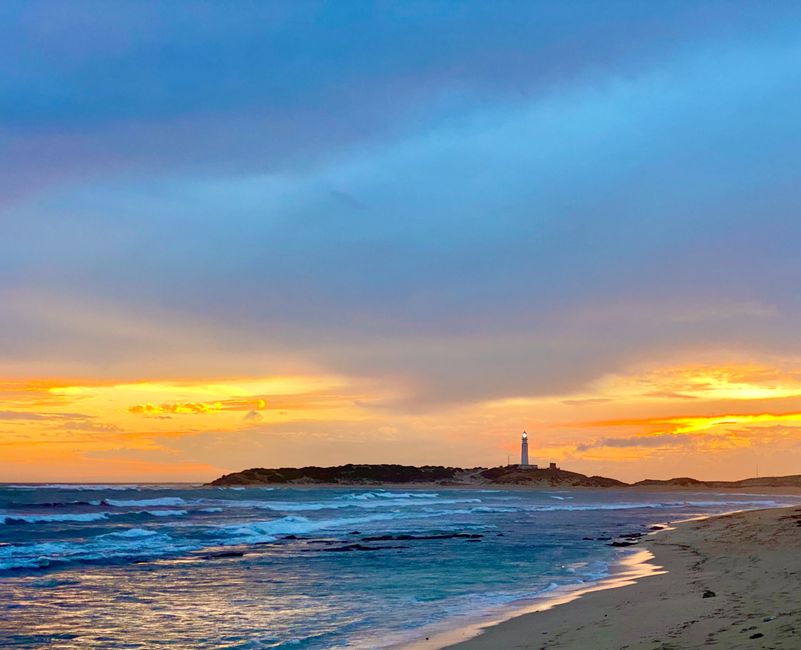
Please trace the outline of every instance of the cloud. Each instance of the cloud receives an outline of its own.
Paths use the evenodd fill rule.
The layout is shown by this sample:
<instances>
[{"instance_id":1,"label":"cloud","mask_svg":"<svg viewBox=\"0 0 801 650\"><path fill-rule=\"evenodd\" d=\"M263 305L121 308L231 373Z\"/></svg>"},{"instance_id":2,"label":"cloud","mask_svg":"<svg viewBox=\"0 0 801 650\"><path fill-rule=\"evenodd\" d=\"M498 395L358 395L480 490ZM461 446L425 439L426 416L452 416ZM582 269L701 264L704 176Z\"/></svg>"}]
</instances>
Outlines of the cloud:
<instances>
[{"instance_id":1,"label":"cloud","mask_svg":"<svg viewBox=\"0 0 801 650\"><path fill-rule=\"evenodd\" d=\"M575 448L579 452L585 452L590 450L604 447L613 448L672 448L692 446L697 446L697 440L690 437L652 436L632 436L634 437L602 438L589 442L577 444Z\"/></svg>"},{"instance_id":2,"label":"cloud","mask_svg":"<svg viewBox=\"0 0 801 650\"><path fill-rule=\"evenodd\" d=\"M196 349L237 371L275 353L344 374L408 378L416 405L568 392L642 357L704 347L794 350L794 317L800 306L785 279L796 258L787 243L801 236L795 210L796 191L782 170L794 167L798 130L783 112L752 127L752 114L765 102L773 112L801 108L801 96L788 92L798 45L780 30L775 38L696 43L621 78L602 74L591 84L582 76L553 90L511 101L504 95L457 108L463 118L381 140L368 148L340 148L313 167L281 173L178 173L159 169L45 192L7 212L20 253L10 255L11 277L32 277L43 295L61 296L57 312L44 297L42 310L10 301L2 352L22 366L44 348L91 366L106 358L123 368L141 366L144 353L177 373L198 364ZM79 326L80 316L104 325L96 340ZM149 233L169 231L180 224L182 237L151 242ZM753 231L765 246L757 259L753 254ZM186 322L189 335L186 344L173 346ZM98 233L74 242L74 231ZM81 281L65 283L64 268ZM357 199L359 206L341 200L342 192ZM118 306L119 316L103 318Z\"/></svg>"},{"instance_id":3,"label":"cloud","mask_svg":"<svg viewBox=\"0 0 801 650\"><path fill-rule=\"evenodd\" d=\"M709 452L759 445L772 445L778 441L801 440L801 413L784 413L780 414L761 413L748 414L667 418L625 422L621 421L604 423L604 426L615 425L638 426L642 428L658 427L658 429L632 436L604 437L576 444L575 449L580 453L603 448L630 448L674 450L690 448ZM784 422L795 422L799 424L781 424Z\"/></svg>"},{"instance_id":4,"label":"cloud","mask_svg":"<svg viewBox=\"0 0 801 650\"><path fill-rule=\"evenodd\" d=\"M176 414L205 414L223 411L223 406L221 402L208 403L200 402L177 402L175 403L165 403L160 405L156 405L149 403L133 405L127 410L131 413L149 415L158 415L166 412Z\"/></svg>"},{"instance_id":5,"label":"cloud","mask_svg":"<svg viewBox=\"0 0 801 650\"><path fill-rule=\"evenodd\" d=\"M113 433L122 431L121 427L112 423L102 423L84 420L78 421L66 421L59 427L66 431L79 431L86 432L109 433Z\"/></svg>"},{"instance_id":6,"label":"cloud","mask_svg":"<svg viewBox=\"0 0 801 650\"><path fill-rule=\"evenodd\" d=\"M602 398L587 398L565 399L560 401L564 404L571 406L577 406L596 405L608 403L612 399L608 398Z\"/></svg>"},{"instance_id":7,"label":"cloud","mask_svg":"<svg viewBox=\"0 0 801 650\"><path fill-rule=\"evenodd\" d=\"M66 421L85 421L93 416L76 413L54 413L32 412L4 410L0 412L0 420L11 421L21 420L61 422Z\"/></svg>"},{"instance_id":8,"label":"cloud","mask_svg":"<svg viewBox=\"0 0 801 650\"><path fill-rule=\"evenodd\" d=\"M262 399L228 399L211 402L194 402L190 401L182 402L164 403L157 405L151 403L137 404L128 408L129 413L151 416L161 415L166 413L175 414L207 414L225 411L238 411L250 409L266 409L266 402Z\"/></svg>"},{"instance_id":9,"label":"cloud","mask_svg":"<svg viewBox=\"0 0 801 650\"><path fill-rule=\"evenodd\" d=\"M649 397L664 399L691 400L701 399L698 395L689 395L673 391L662 391L659 390L655 391L651 391L644 394L644 396Z\"/></svg>"}]
</instances>

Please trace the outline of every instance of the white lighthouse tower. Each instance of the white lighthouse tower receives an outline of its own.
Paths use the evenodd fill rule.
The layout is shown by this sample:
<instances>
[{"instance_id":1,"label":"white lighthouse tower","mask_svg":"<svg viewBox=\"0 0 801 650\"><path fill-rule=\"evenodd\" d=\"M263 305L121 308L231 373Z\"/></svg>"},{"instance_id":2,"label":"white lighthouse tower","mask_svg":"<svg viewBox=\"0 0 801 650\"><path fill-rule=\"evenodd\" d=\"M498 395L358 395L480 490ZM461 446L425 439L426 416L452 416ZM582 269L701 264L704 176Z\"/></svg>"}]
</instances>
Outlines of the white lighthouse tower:
<instances>
[{"instance_id":1,"label":"white lighthouse tower","mask_svg":"<svg viewBox=\"0 0 801 650\"><path fill-rule=\"evenodd\" d=\"M529 467L528 444L527 434L525 431L522 433L521 452L521 467Z\"/></svg>"}]
</instances>

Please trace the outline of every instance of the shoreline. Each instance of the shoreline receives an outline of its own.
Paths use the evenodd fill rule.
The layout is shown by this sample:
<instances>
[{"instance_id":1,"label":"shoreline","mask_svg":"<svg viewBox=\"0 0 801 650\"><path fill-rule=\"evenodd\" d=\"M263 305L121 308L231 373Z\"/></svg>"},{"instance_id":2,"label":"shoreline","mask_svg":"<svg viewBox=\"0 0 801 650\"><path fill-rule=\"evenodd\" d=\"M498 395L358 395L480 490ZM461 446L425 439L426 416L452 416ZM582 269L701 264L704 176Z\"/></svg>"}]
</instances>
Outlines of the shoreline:
<instances>
[{"instance_id":1,"label":"shoreline","mask_svg":"<svg viewBox=\"0 0 801 650\"><path fill-rule=\"evenodd\" d=\"M642 648L672 650L703 647L791 649L801 647L801 592L796 588L801 578L801 507L789 506L705 516L680 522L643 537L635 553L623 558L611 575L593 584L543 596L542 602L533 602L501 616L497 613L455 629L432 631L429 638L390 647L414 650L476 650L561 648L580 649Z\"/></svg>"},{"instance_id":2,"label":"shoreline","mask_svg":"<svg viewBox=\"0 0 801 650\"><path fill-rule=\"evenodd\" d=\"M492 611L469 618L467 624L458 628L452 619L423 629L419 634L423 638L412 641L394 643L387 646L381 646L386 650L443 650L454 647L483 635L497 626L518 618L547 611L580 599L590 593L623 587L632 585L643 578L664 573L661 567L653 563L654 556L649 550L641 548L620 549L621 555L610 567L610 573L603 577L580 584L566 584L544 592L532 598L523 599ZM666 528L649 534L660 533L670 529Z\"/></svg>"}]
</instances>

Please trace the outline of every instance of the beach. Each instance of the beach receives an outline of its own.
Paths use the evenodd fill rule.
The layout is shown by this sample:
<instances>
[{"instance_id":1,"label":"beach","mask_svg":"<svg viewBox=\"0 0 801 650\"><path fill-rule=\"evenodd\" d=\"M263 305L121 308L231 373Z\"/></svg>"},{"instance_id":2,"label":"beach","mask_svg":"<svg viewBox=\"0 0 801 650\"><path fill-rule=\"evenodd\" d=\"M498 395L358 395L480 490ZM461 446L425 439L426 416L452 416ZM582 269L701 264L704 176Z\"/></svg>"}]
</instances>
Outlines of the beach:
<instances>
[{"instance_id":1,"label":"beach","mask_svg":"<svg viewBox=\"0 0 801 650\"><path fill-rule=\"evenodd\" d=\"M621 587L589 592L572 601L513 618L488 628L476 637L447 647L453 650L516 650L546 648L594 649L685 649L702 647L797 649L801 644L801 508L795 507L741 512L680 523L672 529L643 537L638 546L654 555L648 562L651 575L632 581L622 580Z\"/></svg>"}]
</instances>

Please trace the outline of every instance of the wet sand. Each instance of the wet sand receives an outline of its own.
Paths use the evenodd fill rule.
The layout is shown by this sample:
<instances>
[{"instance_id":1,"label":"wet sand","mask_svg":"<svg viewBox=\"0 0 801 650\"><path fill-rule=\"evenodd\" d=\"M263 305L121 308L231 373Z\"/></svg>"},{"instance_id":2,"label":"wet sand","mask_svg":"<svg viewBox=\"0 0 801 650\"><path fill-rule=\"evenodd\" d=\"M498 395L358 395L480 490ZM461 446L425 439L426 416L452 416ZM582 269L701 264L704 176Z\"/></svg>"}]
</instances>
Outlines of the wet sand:
<instances>
[{"instance_id":1,"label":"wet sand","mask_svg":"<svg viewBox=\"0 0 801 650\"><path fill-rule=\"evenodd\" d=\"M474 638L446 647L456 650L515 650L549 648L601 650L614 649L684 650L694 648L761 648L798 650L801 646L801 507L745 512L678 524L675 529L644 538L638 546L654 554L651 562L664 570L632 581L620 581L626 586L587 593L576 599L543 611L525 614L490 627Z\"/></svg>"}]
</instances>

